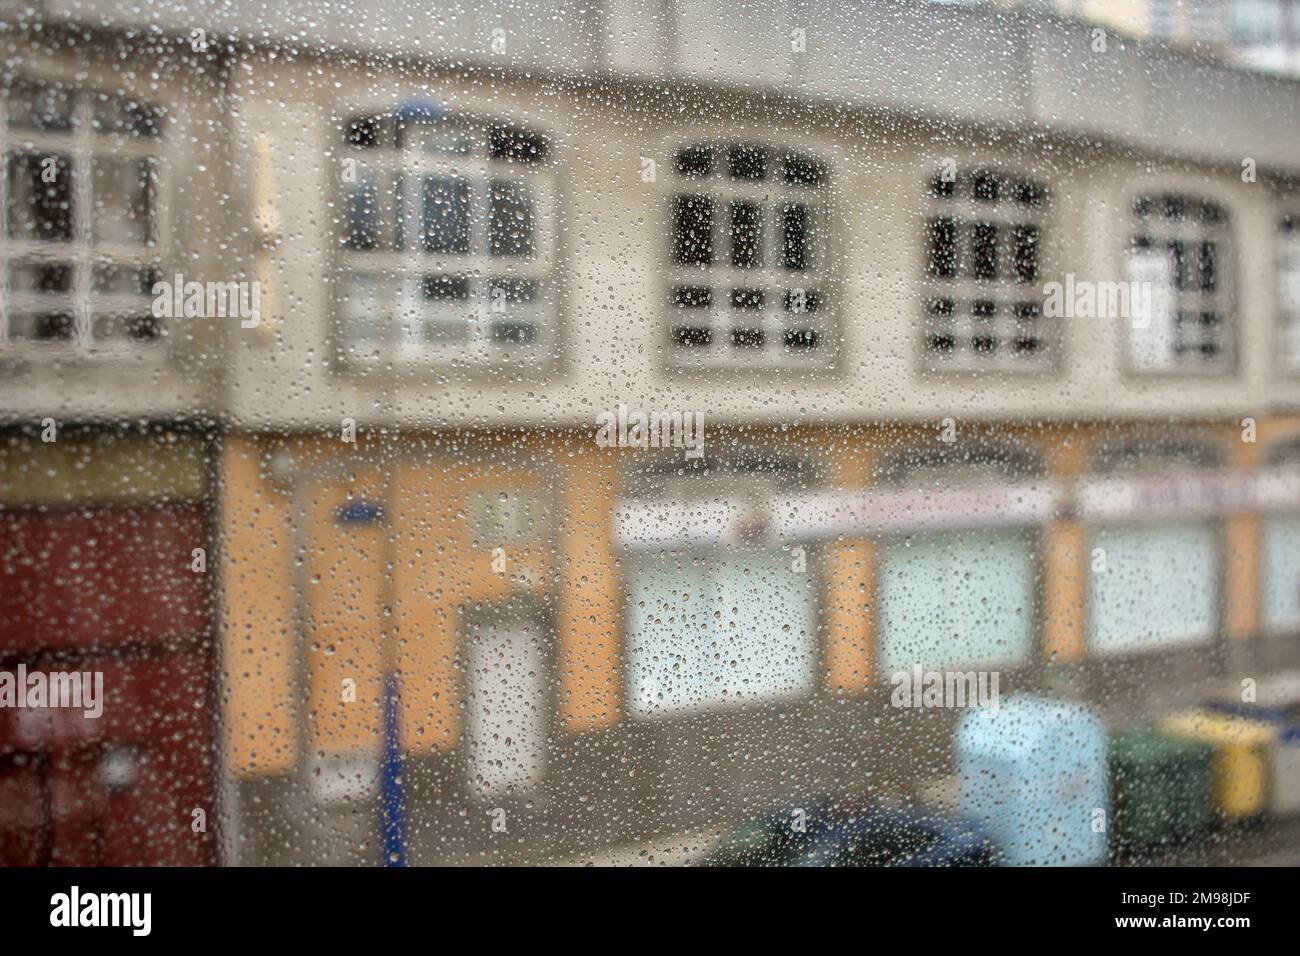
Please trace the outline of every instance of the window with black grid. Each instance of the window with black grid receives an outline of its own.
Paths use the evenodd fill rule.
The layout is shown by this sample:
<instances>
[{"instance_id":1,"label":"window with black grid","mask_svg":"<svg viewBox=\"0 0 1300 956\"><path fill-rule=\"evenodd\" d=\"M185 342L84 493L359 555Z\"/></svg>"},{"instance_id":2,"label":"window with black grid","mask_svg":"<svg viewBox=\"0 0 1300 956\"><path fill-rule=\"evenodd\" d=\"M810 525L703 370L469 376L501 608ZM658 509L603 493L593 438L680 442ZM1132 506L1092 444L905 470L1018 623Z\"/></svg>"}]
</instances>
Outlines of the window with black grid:
<instances>
[{"instance_id":1,"label":"window with black grid","mask_svg":"<svg viewBox=\"0 0 1300 956\"><path fill-rule=\"evenodd\" d=\"M750 143L704 144L681 147L673 157L668 217L670 279L667 294L667 335L674 359L681 364L793 367L824 363L829 355L829 296L826 245L826 195L829 171L824 163L803 153Z\"/></svg>"},{"instance_id":2,"label":"window with black grid","mask_svg":"<svg viewBox=\"0 0 1300 956\"><path fill-rule=\"evenodd\" d=\"M1043 231L1048 199L1047 188L1034 180L989 169L977 169L968 173L947 169L934 176L927 189L924 229L924 284L920 346L926 365L933 368L996 369L1043 369L1054 361L1058 332L1044 315L1041 282Z\"/></svg>"},{"instance_id":3,"label":"window with black grid","mask_svg":"<svg viewBox=\"0 0 1300 956\"><path fill-rule=\"evenodd\" d=\"M1288 213L1279 220L1278 228L1275 273L1276 277L1276 305L1281 341L1281 359L1289 370L1300 370L1300 214Z\"/></svg>"},{"instance_id":4,"label":"window with black grid","mask_svg":"<svg viewBox=\"0 0 1300 956\"><path fill-rule=\"evenodd\" d=\"M1138 371L1172 371L1215 372L1231 368L1234 355L1232 306L1231 231L1228 211L1218 202L1180 193L1143 194L1134 200L1132 212L1134 223L1129 252L1129 280L1142 286L1142 299L1150 298L1149 314L1138 315L1129 330L1130 363Z\"/></svg>"},{"instance_id":5,"label":"window with black grid","mask_svg":"<svg viewBox=\"0 0 1300 956\"><path fill-rule=\"evenodd\" d=\"M5 168L0 180L5 218L0 246L0 342L11 348L129 351L158 345L166 333L164 321L152 315L152 287L164 278L160 259L162 226L159 201L160 153L163 113L158 107L129 97L66 87L57 83L20 80L4 88L0 105L0 152Z\"/></svg>"}]
</instances>

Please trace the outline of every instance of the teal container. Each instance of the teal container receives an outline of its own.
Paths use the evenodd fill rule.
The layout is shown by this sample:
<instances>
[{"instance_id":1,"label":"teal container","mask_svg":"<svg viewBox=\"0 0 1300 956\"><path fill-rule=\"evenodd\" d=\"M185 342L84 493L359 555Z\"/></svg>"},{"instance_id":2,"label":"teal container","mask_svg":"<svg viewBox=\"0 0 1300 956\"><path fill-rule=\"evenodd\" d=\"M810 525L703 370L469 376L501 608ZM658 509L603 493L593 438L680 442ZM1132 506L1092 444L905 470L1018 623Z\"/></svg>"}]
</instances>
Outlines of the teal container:
<instances>
[{"instance_id":1,"label":"teal container","mask_svg":"<svg viewBox=\"0 0 1300 956\"><path fill-rule=\"evenodd\" d=\"M988 708L966 712L958 722L955 742L959 779L959 813L980 823L1002 851L1007 865L1088 865L1105 863L1109 817L1106 730L1094 712L1074 703L1028 695L1015 695L1001 702L996 711Z\"/></svg>"}]
</instances>

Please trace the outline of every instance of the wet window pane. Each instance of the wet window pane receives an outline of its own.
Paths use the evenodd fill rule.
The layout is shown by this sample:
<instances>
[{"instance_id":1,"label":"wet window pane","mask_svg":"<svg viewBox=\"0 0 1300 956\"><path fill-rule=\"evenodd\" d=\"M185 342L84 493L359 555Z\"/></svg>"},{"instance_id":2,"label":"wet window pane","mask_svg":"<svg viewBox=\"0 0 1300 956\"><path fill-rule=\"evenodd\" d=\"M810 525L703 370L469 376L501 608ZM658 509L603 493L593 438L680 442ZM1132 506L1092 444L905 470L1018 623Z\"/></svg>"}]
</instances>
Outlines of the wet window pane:
<instances>
[{"instance_id":1,"label":"wet window pane","mask_svg":"<svg viewBox=\"0 0 1300 956\"><path fill-rule=\"evenodd\" d=\"M1113 866L1257 866L1300 863L1300 3L1274 1L757 4L452 0L439 5L314 3L308 11L165 1L6 5L0 48L0 866L198 867L629 865L1074 866L1085 881ZM1002 905L1092 924L1122 911L1058 888L1055 910L1006 892ZM937 914L979 894L959 876L957 892L912 894ZM297 921L303 937L350 922L343 904ZM988 911L1013 940L1037 940L1018 912Z\"/></svg>"}]
</instances>

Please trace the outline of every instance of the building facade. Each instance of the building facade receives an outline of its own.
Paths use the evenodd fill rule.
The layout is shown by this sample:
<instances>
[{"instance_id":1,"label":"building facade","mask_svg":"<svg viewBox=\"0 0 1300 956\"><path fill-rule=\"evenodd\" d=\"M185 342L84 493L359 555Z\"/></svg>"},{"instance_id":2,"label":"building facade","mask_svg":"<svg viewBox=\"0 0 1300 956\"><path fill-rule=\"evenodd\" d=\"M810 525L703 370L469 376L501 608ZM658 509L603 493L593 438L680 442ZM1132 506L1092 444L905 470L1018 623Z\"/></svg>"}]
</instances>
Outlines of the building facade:
<instances>
[{"instance_id":1,"label":"building facade","mask_svg":"<svg viewBox=\"0 0 1300 956\"><path fill-rule=\"evenodd\" d=\"M1296 84L1131 43L1097 51L1086 23L1000 12L880 3L829 8L608 3L540 21L523 8L456 10L400 37L384 27L418 12L395 2L366 24L327 4L308 29L233 5L219 12L153 7L144 37L107 4L49 5L42 34L9 38L22 66L7 80L6 209L4 516L23 521L45 419L96 442L143 418L153 430L131 438L151 460L121 482L134 507L180 442L197 443L206 518L159 550L184 562L208 545L214 727L206 791L185 797L220 820L221 859L237 863L378 860L387 674L395 674L410 862L527 861L576 855L679 831L705 832L790 801L869 794L904 797L951 770L951 716L891 709L889 675L912 668L996 670L1009 690L1046 689L1091 701L1114 727L1188 703L1208 682L1296 667L1300 609L1300 259ZM259 313L157 317L153 289L187 282L257 283ZM15 615L5 649L14 658L46 652ZM39 505L75 513L102 507L84 488ZM103 450L67 452L69 466L112 470Z\"/></svg>"}]
</instances>

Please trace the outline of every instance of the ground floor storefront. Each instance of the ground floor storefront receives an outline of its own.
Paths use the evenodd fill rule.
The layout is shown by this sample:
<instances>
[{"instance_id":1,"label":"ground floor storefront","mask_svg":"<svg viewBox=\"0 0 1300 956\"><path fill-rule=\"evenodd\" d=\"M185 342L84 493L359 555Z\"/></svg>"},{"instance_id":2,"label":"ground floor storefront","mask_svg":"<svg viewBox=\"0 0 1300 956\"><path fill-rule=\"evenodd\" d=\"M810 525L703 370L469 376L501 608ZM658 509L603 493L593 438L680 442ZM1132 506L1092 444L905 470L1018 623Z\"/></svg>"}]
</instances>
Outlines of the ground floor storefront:
<instances>
[{"instance_id":1,"label":"ground floor storefront","mask_svg":"<svg viewBox=\"0 0 1300 956\"><path fill-rule=\"evenodd\" d=\"M1247 434L1235 424L1193 423L1177 426L980 423L947 440L930 426L712 430L706 455L690 460L678 449L598 448L588 432L421 433L375 437L227 435L219 459L224 745L232 780L231 820L242 862L378 859L386 782L400 756L402 835L409 862L557 855L750 814L789 800L911 793L950 771L953 713L891 707L890 675L915 668L997 673L1002 694L1040 689L1089 701L1114 725L1193 703L1208 681L1293 667L1300 610L1300 457L1294 453L1300 422L1275 419Z\"/></svg>"}]
</instances>

